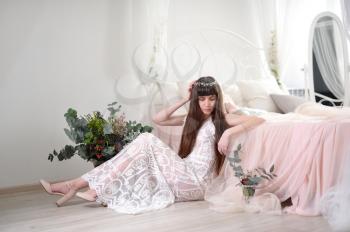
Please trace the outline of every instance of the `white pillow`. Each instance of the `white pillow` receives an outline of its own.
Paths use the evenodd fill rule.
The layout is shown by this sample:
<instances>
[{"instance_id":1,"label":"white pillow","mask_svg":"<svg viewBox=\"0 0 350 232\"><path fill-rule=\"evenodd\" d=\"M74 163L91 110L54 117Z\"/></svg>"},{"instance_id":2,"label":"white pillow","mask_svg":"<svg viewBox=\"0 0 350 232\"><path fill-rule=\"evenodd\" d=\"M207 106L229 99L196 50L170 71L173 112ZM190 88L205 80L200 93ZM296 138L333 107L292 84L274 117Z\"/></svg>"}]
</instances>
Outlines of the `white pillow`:
<instances>
[{"instance_id":1,"label":"white pillow","mask_svg":"<svg viewBox=\"0 0 350 232\"><path fill-rule=\"evenodd\" d=\"M305 99L300 97L288 95L272 94L270 95L272 99L277 106L283 113L287 113L294 112L295 109L300 105L306 102L309 102Z\"/></svg>"},{"instance_id":2,"label":"white pillow","mask_svg":"<svg viewBox=\"0 0 350 232\"><path fill-rule=\"evenodd\" d=\"M280 113L281 112L270 97L270 94L285 94L285 92L281 90L275 80L271 78L272 79L254 80L240 80L236 82L241 91L244 101L246 101L248 107L253 108L260 109L272 112L276 112Z\"/></svg>"}]
</instances>

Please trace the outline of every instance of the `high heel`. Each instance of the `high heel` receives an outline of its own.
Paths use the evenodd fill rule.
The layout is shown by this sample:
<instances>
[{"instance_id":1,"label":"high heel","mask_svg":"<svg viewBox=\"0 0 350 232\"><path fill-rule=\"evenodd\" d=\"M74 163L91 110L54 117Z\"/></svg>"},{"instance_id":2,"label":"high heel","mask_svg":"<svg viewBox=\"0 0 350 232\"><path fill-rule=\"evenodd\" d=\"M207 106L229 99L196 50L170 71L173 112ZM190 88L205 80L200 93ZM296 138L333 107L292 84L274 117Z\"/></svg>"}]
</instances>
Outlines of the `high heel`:
<instances>
[{"instance_id":1,"label":"high heel","mask_svg":"<svg viewBox=\"0 0 350 232\"><path fill-rule=\"evenodd\" d=\"M51 195L58 195L62 196L65 194L58 192L56 192L52 191L51 184L48 182L42 179L39 181L41 185L46 192Z\"/></svg>"},{"instance_id":2,"label":"high heel","mask_svg":"<svg viewBox=\"0 0 350 232\"><path fill-rule=\"evenodd\" d=\"M63 205L66 201L70 200L71 198L75 196L76 192L76 190L74 189L70 189L65 195L58 200L56 201L56 205L59 207Z\"/></svg>"},{"instance_id":3,"label":"high heel","mask_svg":"<svg viewBox=\"0 0 350 232\"><path fill-rule=\"evenodd\" d=\"M76 196L87 201L93 202L96 201L96 197L90 196L92 195L84 192L78 192L77 191Z\"/></svg>"}]
</instances>

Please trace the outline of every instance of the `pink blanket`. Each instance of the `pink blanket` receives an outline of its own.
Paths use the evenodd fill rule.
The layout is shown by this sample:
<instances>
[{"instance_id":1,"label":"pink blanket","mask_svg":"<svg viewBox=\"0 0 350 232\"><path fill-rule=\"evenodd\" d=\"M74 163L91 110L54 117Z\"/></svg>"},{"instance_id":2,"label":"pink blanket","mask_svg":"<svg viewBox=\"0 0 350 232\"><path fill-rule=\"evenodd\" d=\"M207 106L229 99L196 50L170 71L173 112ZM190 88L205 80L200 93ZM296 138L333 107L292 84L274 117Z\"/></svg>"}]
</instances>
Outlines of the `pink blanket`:
<instances>
[{"instance_id":1,"label":"pink blanket","mask_svg":"<svg viewBox=\"0 0 350 232\"><path fill-rule=\"evenodd\" d=\"M273 163L275 166L275 174L278 176L272 182L268 182L263 188L257 191L257 195L268 192L273 193L282 201L291 197L294 206L287 208L288 212L311 216L320 214L320 200L324 193L325 193L340 180L346 157L350 155L350 118L315 119L302 117L302 119L295 118L293 119L268 121L257 128L252 130L245 135L240 136L234 144L233 147L238 143L243 144L242 161L242 166L247 169L253 169L257 167L263 167L267 170Z\"/></svg>"}]
</instances>

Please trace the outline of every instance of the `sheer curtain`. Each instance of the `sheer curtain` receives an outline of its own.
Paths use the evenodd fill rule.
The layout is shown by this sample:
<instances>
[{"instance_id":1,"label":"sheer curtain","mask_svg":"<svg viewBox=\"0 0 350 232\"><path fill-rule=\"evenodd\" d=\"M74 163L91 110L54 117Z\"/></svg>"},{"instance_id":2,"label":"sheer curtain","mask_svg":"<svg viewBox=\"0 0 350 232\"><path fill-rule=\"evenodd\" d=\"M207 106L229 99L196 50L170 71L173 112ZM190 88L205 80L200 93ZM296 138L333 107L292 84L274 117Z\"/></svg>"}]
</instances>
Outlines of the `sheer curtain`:
<instances>
[{"instance_id":1,"label":"sheer curtain","mask_svg":"<svg viewBox=\"0 0 350 232\"><path fill-rule=\"evenodd\" d=\"M134 68L138 76L142 83L148 84L163 80L166 76L167 68L167 56L166 52L167 42L167 20L168 16L169 0L147 0L146 5L147 13L148 29L146 33L147 36L145 41L141 41L141 44L137 46L134 51L133 60Z\"/></svg>"},{"instance_id":2,"label":"sheer curtain","mask_svg":"<svg viewBox=\"0 0 350 232\"><path fill-rule=\"evenodd\" d=\"M313 51L322 77L326 85L331 92L339 99L344 99L344 78L342 71L342 67L338 67L344 65L343 58L342 59L343 49L339 46L343 43L340 39L340 32L338 26L336 22L330 18L326 18L328 19L317 23L315 28L313 42Z\"/></svg>"},{"instance_id":3,"label":"sheer curtain","mask_svg":"<svg viewBox=\"0 0 350 232\"><path fill-rule=\"evenodd\" d=\"M341 0L341 10L343 18L344 27L348 38L350 41L350 2L347 0Z\"/></svg>"},{"instance_id":4,"label":"sheer curtain","mask_svg":"<svg viewBox=\"0 0 350 232\"><path fill-rule=\"evenodd\" d=\"M316 15L324 11L331 11L340 16L340 4L338 1L330 0L310 0L306 1L300 0L295 0L291 1L287 0L276 0L276 24L278 47L278 56L281 80L289 87L296 88L304 88L306 79L303 70L307 61L308 42L310 26Z\"/></svg>"},{"instance_id":5,"label":"sheer curtain","mask_svg":"<svg viewBox=\"0 0 350 232\"><path fill-rule=\"evenodd\" d=\"M278 47L278 57L280 65L280 76L287 86L293 88L304 88L305 84L305 75L302 71L302 69L306 63L309 29L313 18L322 10L320 6L323 3L316 3L319 1L313 0L306 1L300 0L289 1L287 0L278 0L276 3L276 18L277 26L276 24Z\"/></svg>"},{"instance_id":6,"label":"sheer curtain","mask_svg":"<svg viewBox=\"0 0 350 232\"><path fill-rule=\"evenodd\" d=\"M270 71L273 69L278 69L277 64L278 63L275 57L274 58L275 54L271 53L271 41L273 34L276 30L275 17L275 0L256 0L251 3L252 8L253 24L254 29L257 43L258 47L262 48L264 52L260 53L263 70L261 70L261 73L266 74L272 77L273 73Z\"/></svg>"},{"instance_id":7,"label":"sheer curtain","mask_svg":"<svg viewBox=\"0 0 350 232\"><path fill-rule=\"evenodd\" d=\"M144 112L149 112L143 115L142 121L151 121L151 115L155 113L154 106L161 103L155 101L157 95L161 94L161 99L165 99L166 93L163 92L159 84L166 79L168 70L167 39L168 12L170 0L147 0L146 3L148 27L146 40L136 47L133 53L133 67L137 76L145 88L147 92L146 104L144 104Z\"/></svg>"},{"instance_id":8,"label":"sheer curtain","mask_svg":"<svg viewBox=\"0 0 350 232\"><path fill-rule=\"evenodd\" d=\"M347 41L348 54L350 54L350 49L349 51L350 45L350 1L346 0L341 0L341 14L342 16L345 33L346 33ZM349 106L350 104L350 93L346 91L344 102L344 105ZM347 91L348 90L350 89L350 80L345 80L345 84L344 87ZM350 66L349 64L346 64L349 68Z\"/></svg>"},{"instance_id":9,"label":"sheer curtain","mask_svg":"<svg viewBox=\"0 0 350 232\"><path fill-rule=\"evenodd\" d=\"M127 53L126 56L131 56L131 66L129 60L126 62L128 67L126 71L115 79L114 91L117 99L125 105L129 105L129 113L139 116L138 120L149 123L151 122L152 107L155 96L159 91L159 83L166 78L168 69L167 46L167 37L168 13L170 0L131 0L126 2L124 22L126 28L121 35L126 37L125 41ZM142 109L140 114L137 108ZM129 86L123 89L122 86ZM136 105L139 107L134 107Z\"/></svg>"}]
</instances>

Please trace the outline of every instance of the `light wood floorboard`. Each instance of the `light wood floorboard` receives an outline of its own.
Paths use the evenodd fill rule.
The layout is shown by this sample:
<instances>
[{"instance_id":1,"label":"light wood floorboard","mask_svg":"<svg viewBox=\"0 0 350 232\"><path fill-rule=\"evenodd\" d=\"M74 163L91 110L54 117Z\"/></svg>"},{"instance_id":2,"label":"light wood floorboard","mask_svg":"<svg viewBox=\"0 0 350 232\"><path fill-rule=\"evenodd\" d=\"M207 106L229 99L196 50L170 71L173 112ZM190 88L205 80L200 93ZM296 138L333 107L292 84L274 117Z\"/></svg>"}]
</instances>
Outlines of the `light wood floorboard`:
<instances>
[{"instance_id":1,"label":"light wood floorboard","mask_svg":"<svg viewBox=\"0 0 350 232\"><path fill-rule=\"evenodd\" d=\"M95 203L85 202L83 200L76 198L70 201L66 206L58 208L54 203L59 196L51 196L40 190L32 190L34 191L0 194L0 232L11 231L17 232L30 231L42 231L46 232L63 231L79 231L83 232L94 231L113 231L148 232L146 231L159 232L168 232L172 231L191 232L226 232L251 231L258 232L262 231L275 232L289 232L316 231L320 232L331 231L326 221L321 217L305 217L294 215L288 215L276 216L260 214L249 214L245 213L227 214L218 213L208 209L208 204L204 201L177 203L165 209L138 215L127 215L119 214L110 209L101 206Z\"/></svg>"}]
</instances>

